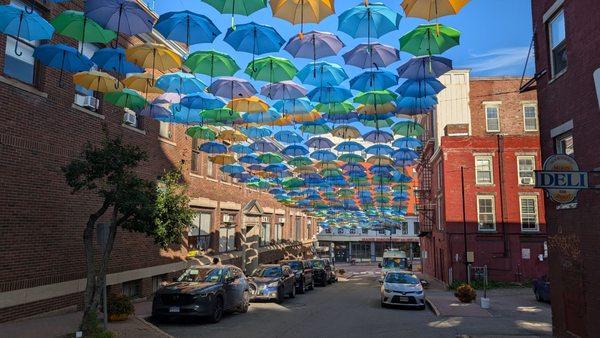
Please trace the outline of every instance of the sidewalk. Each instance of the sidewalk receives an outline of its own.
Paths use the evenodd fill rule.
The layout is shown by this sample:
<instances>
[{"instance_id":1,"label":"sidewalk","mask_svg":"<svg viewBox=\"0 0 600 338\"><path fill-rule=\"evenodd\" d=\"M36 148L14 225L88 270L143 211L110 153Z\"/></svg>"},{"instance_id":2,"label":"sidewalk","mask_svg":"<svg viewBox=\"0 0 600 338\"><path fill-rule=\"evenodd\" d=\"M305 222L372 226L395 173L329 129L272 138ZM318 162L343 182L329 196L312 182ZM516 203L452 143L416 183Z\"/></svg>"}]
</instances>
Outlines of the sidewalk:
<instances>
[{"instance_id":1,"label":"sidewalk","mask_svg":"<svg viewBox=\"0 0 600 338\"><path fill-rule=\"evenodd\" d=\"M0 338L39 338L60 337L75 332L78 328L81 318L83 312L69 312L71 313L26 319L0 324ZM139 337L158 338L169 338L169 335L142 319L151 315L151 302L146 301L134 304L136 309L136 314L124 322L108 322L108 328L116 337L123 338L135 338Z\"/></svg>"}]
</instances>

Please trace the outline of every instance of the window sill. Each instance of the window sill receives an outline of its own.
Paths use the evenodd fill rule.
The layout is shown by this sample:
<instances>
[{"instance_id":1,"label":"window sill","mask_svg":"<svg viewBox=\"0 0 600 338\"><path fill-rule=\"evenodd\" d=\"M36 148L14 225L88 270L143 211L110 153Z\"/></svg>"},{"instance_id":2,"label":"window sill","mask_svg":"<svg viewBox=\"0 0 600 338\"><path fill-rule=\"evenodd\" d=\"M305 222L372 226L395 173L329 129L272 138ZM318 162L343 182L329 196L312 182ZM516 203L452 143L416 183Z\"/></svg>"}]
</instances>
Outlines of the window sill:
<instances>
[{"instance_id":1,"label":"window sill","mask_svg":"<svg viewBox=\"0 0 600 338\"><path fill-rule=\"evenodd\" d=\"M160 142L168 144L173 146L177 146L178 145L174 142L166 138L159 136L158 139Z\"/></svg>"},{"instance_id":2,"label":"window sill","mask_svg":"<svg viewBox=\"0 0 600 338\"><path fill-rule=\"evenodd\" d=\"M548 82L549 85L553 83L559 79L567 72L567 68L566 68L559 73L553 76Z\"/></svg>"},{"instance_id":3,"label":"window sill","mask_svg":"<svg viewBox=\"0 0 600 338\"><path fill-rule=\"evenodd\" d=\"M71 108L87 114L94 117L104 120L106 117L103 115L93 111L80 106L74 103L72 103L71 106Z\"/></svg>"},{"instance_id":4,"label":"window sill","mask_svg":"<svg viewBox=\"0 0 600 338\"><path fill-rule=\"evenodd\" d=\"M478 233L495 233L498 231L495 229L478 229Z\"/></svg>"},{"instance_id":5,"label":"window sill","mask_svg":"<svg viewBox=\"0 0 600 338\"><path fill-rule=\"evenodd\" d=\"M206 180L214 182L218 183L218 180L214 178L210 177L205 177L205 179L208 179Z\"/></svg>"},{"instance_id":6,"label":"window sill","mask_svg":"<svg viewBox=\"0 0 600 338\"><path fill-rule=\"evenodd\" d=\"M48 98L48 94L39 90L33 86L30 85L19 81L14 79L9 78L2 76L0 76L0 82L11 86L24 91L35 95L44 98Z\"/></svg>"},{"instance_id":7,"label":"window sill","mask_svg":"<svg viewBox=\"0 0 600 338\"><path fill-rule=\"evenodd\" d=\"M538 229L530 229L532 230L526 229L521 229L521 233L524 234L537 234L541 231Z\"/></svg>"},{"instance_id":8,"label":"window sill","mask_svg":"<svg viewBox=\"0 0 600 338\"><path fill-rule=\"evenodd\" d=\"M493 187L496 185L493 183L475 183L476 187Z\"/></svg>"},{"instance_id":9,"label":"window sill","mask_svg":"<svg viewBox=\"0 0 600 338\"><path fill-rule=\"evenodd\" d=\"M204 178L204 177L198 174L191 172L189 173L190 177L197 178Z\"/></svg>"},{"instance_id":10,"label":"window sill","mask_svg":"<svg viewBox=\"0 0 600 338\"><path fill-rule=\"evenodd\" d=\"M145 135L148 133L144 130L139 129L125 124L121 124L122 127L124 128L140 134Z\"/></svg>"}]
</instances>

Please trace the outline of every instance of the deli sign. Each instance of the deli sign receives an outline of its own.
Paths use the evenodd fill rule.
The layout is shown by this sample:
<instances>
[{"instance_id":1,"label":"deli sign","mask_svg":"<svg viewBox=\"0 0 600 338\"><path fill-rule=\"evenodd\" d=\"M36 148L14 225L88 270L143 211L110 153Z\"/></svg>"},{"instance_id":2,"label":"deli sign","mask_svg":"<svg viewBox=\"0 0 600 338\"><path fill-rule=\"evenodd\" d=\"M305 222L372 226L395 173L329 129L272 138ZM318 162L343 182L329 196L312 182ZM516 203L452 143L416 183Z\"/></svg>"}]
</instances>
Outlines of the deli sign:
<instances>
[{"instance_id":1,"label":"deli sign","mask_svg":"<svg viewBox=\"0 0 600 338\"><path fill-rule=\"evenodd\" d=\"M560 155L551 155L545 162L542 171L536 171L536 188L541 188L546 190L550 198L557 203L562 204L572 203L576 198L580 189L589 189L589 176L588 172L580 171L577 163L574 158L568 155Z\"/></svg>"}]
</instances>

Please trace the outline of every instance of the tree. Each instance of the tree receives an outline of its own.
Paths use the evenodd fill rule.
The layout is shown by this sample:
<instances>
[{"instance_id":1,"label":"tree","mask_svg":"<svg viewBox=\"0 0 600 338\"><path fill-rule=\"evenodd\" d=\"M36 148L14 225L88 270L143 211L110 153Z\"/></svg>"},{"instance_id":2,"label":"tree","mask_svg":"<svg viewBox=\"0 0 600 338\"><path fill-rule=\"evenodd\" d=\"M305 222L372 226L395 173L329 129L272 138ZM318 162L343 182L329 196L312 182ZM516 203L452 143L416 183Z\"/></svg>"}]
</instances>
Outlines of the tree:
<instances>
[{"instance_id":1,"label":"tree","mask_svg":"<svg viewBox=\"0 0 600 338\"><path fill-rule=\"evenodd\" d=\"M147 160L147 153L137 146L124 144L120 137L111 138L105 130L105 137L99 146L95 147L88 142L80 156L62 168L67 183L72 189L73 194L86 191L97 194L102 201L98 209L90 215L83 233L87 281L84 300L84 312L80 329L85 332L91 329L87 325L92 317L96 315L105 283L107 268L118 228L145 234L154 238L155 243L163 247L173 244L178 244L182 238L182 232L191 222L193 214L189 206L189 199L185 192L185 185L181 183L181 174L178 170L166 171L157 182L138 177L135 168L142 162ZM108 212L110 212L109 230L104 249L100 257L95 257L94 242L94 235L97 222Z\"/></svg>"}]
</instances>

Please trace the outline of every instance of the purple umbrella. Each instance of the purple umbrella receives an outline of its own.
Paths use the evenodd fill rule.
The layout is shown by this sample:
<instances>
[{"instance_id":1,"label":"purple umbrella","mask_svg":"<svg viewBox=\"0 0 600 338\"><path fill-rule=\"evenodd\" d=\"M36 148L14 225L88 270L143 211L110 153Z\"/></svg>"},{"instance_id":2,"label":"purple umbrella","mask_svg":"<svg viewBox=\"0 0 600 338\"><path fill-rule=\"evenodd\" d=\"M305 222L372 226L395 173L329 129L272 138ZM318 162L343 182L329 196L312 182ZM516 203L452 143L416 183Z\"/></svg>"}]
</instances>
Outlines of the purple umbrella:
<instances>
[{"instance_id":1,"label":"purple umbrella","mask_svg":"<svg viewBox=\"0 0 600 338\"><path fill-rule=\"evenodd\" d=\"M335 56L345 45L337 36L332 33L326 32L312 31L307 33L302 38L298 35L293 36L287 43L287 45L283 48L289 53L296 58L312 59L314 61L321 58L331 56Z\"/></svg>"},{"instance_id":2,"label":"purple umbrella","mask_svg":"<svg viewBox=\"0 0 600 338\"><path fill-rule=\"evenodd\" d=\"M145 106L138 114L140 115L158 119L162 121L166 121L170 119L172 115L170 110L163 104L153 102L153 103Z\"/></svg>"},{"instance_id":3,"label":"purple umbrella","mask_svg":"<svg viewBox=\"0 0 600 338\"><path fill-rule=\"evenodd\" d=\"M452 61L443 57L433 56L424 56L422 57L417 57L413 58L398 68L397 70L400 77L413 80L422 80L426 79L437 78L449 71L452 70Z\"/></svg>"},{"instance_id":4,"label":"purple umbrella","mask_svg":"<svg viewBox=\"0 0 600 338\"><path fill-rule=\"evenodd\" d=\"M385 143L393 141L394 138L393 135L388 132L383 131L379 130L374 130L364 135L363 134L363 139L370 142L377 143Z\"/></svg>"},{"instance_id":5,"label":"purple umbrella","mask_svg":"<svg viewBox=\"0 0 600 338\"><path fill-rule=\"evenodd\" d=\"M221 77L212 83L208 88L208 92L209 92L216 96L232 99L237 98L248 97L252 96L258 92L249 81L240 78L232 77Z\"/></svg>"},{"instance_id":6,"label":"purple umbrella","mask_svg":"<svg viewBox=\"0 0 600 338\"><path fill-rule=\"evenodd\" d=\"M169 92L162 94L154 99L151 104L175 104L180 103L181 97L182 97L180 94Z\"/></svg>"},{"instance_id":7,"label":"purple umbrella","mask_svg":"<svg viewBox=\"0 0 600 338\"><path fill-rule=\"evenodd\" d=\"M251 144L250 146L254 151L259 152L277 152L279 149L272 143L264 140L260 140Z\"/></svg>"},{"instance_id":8,"label":"purple umbrella","mask_svg":"<svg viewBox=\"0 0 600 338\"><path fill-rule=\"evenodd\" d=\"M134 0L95 0L85 2L85 16L93 20L105 29L114 30L117 34L117 38L114 47L118 46L119 33L130 35L136 35L142 33L151 32L156 19L149 14Z\"/></svg>"},{"instance_id":9,"label":"purple umbrella","mask_svg":"<svg viewBox=\"0 0 600 338\"><path fill-rule=\"evenodd\" d=\"M360 44L348 52L343 55L346 64L356 66L363 69L375 67L376 68L384 68L399 60L399 50L390 46L377 43L369 44Z\"/></svg>"},{"instance_id":10,"label":"purple umbrella","mask_svg":"<svg viewBox=\"0 0 600 338\"><path fill-rule=\"evenodd\" d=\"M318 149L329 149L333 147L335 145L333 141L332 142L329 138L323 137L313 137L306 141L305 143L308 147Z\"/></svg>"},{"instance_id":11,"label":"purple umbrella","mask_svg":"<svg viewBox=\"0 0 600 338\"><path fill-rule=\"evenodd\" d=\"M277 100L296 99L306 96L307 90L303 87L296 83L292 81L282 81L277 83L267 84L261 88L261 95Z\"/></svg>"}]
</instances>

